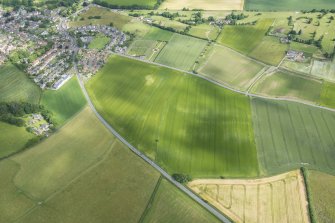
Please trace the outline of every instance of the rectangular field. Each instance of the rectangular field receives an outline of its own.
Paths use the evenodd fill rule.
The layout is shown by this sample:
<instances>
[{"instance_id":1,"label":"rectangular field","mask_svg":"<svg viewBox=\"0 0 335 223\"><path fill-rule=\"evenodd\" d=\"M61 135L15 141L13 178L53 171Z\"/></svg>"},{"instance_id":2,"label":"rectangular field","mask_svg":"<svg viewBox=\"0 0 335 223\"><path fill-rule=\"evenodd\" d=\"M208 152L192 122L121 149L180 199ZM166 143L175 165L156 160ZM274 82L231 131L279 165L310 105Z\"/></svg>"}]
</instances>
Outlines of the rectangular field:
<instances>
[{"instance_id":1,"label":"rectangular field","mask_svg":"<svg viewBox=\"0 0 335 223\"><path fill-rule=\"evenodd\" d=\"M244 54L248 54L261 43L267 31L272 24L274 19L267 18L265 19L259 19L255 25L241 25L233 26L231 25L225 26L221 34L218 39L218 43L220 43L224 45L234 49Z\"/></svg>"},{"instance_id":2,"label":"rectangular field","mask_svg":"<svg viewBox=\"0 0 335 223\"><path fill-rule=\"evenodd\" d=\"M276 222L300 222L309 223L309 216L307 206L307 201L303 178L298 170L271 177L247 180L229 179L203 179L191 181L188 186L206 200L232 219L235 222L261 223Z\"/></svg>"},{"instance_id":3,"label":"rectangular field","mask_svg":"<svg viewBox=\"0 0 335 223\"><path fill-rule=\"evenodd\" d=\"M300 104L289 102L279 102L253 98L252 100L253 124L255 131L255 135L258 152L258 156L262 172L269 174L277 173L302 166L327 172L334 173L335 167L335 114L332 112Z\"/></svg>"},{"instance_id":4,"label":"rectangular field","mask_svg":"<svg viewBox=\"0 0 335 223\"><path fill-rule=\"evenodd\" d=\"M149 57L152 53L153 55L153 51L157 43L157 41L152 40L138 39L140 40L135 40L130 46L127 53L130 55L134 56L138 56Z\"/></svg>"},{"instance_id":5,"label":"rectangular field","mask_svg":"<svg viewBox=\"0 0 335 223\"><path fill-rule=\"evenodd\" d=\"M23 101L31 103L38 104L39 102L41 91L39 87L32 81L27 77L27 75L11 64L0 65L0 101L4 102L17 101Z\"/></svg>"},{"instance_id":6,"label":"rectangular field","mask_svg":"<svg viewBox=\"0 0 335 223\"><path fill-rule=\"evenodd\" d=\"M41 104L45 106L45 108L52 112L53 116L53 120L58 128L61 126L68 120L81 110L83 109L86 103L86 100L80 88L78 81L76 77L72 77L66 84L56 91L50 90L44 91L42 95Z\"/></svg>"},{"instance_id":7,"label":"rectangular field","mask_svg":"<svg viewBox=\"0 0 335 223\"><path fill-rule=\"evenodd\" d=\"M299 99L316 103L319 101L320 96L322 88L322 81L298 75L284 71L279 71L261 78L252 89L252 92L263 95L276 97L289 98Z\"/></svg>"},{"instance_id":8,"label":"rectangular field","mask_svg":"<svg viewBox=\"0 0 335 223\"><path fill-rule=\"evenodd\" d=\"M214 10L243 10L244 2L244 0L165 0L161 6L160 5L160 9L180 10L184 8L193 9Z\"/></svg>"},{"instance_id":9,"label":"rectangular field","mask_svg":"<svg viewBox=\"0 0 335 223\"><path fill-rule=\"evenodd\" d=\"M205 64L197 71L201 74L205 76L220 82L225 83L233 87L238 89L245 90L250 86L257 75L264 67L261 65L235 52L228 48L221 46L215 45L207 60L203 63Z\"/></svg>"},{"instance_id":10,"label":"rectangular field","mask_svg":"<svg viewBox=\"0 0 335 223\"><path fill-rule=\"evenodd\" d=\"M215 40L218 36L220 32L220 29L216 26L211 25L207 24L199 24L201 25L191 26L193 27L189 30L188 34L193 36L205 39L211 40Z\"/></svg>"},{"instance_id":11,"label":"rectangular field","mask_svg":"<svg viewBox=\"0 0 335 223\"><path fill-rule=\"evenodd\" d=\"M171 173L187 173L193 176L254 176L258 174L258 168L251 120L249 98L223 89L199 78L169 69L117 56L112 56L107 64L87 84L87 88L94 103L101 115L123 136L132 144L152 158Z\"/></svg>"},{"instance_id":12,"label":"rectangular field","mask_svg":"<svg viewBox=\"0 0 335 223\"><path fill-rule=\"evenodd\" d=\"M167 44L156 58L155 62L185 70L191 70L198 57L204 48L207 43L206 41L178 34L174 34Z\"/></svg>"},{"instance_id":13,"label":"rectangular field","mask_svg":"<svg viewBox=\"0 0 335 223\"><path fill-rule=\"evenodd\" d=\"M270 11L297 11L302 10L323 9L334 9L335 7L335 2L332 0L308 0L310 1L302 0L294 0L296 1L288 0L280 0L282 1L274 0L245 0L245 9L248 10Z\"/></svg>"}]
</instances>

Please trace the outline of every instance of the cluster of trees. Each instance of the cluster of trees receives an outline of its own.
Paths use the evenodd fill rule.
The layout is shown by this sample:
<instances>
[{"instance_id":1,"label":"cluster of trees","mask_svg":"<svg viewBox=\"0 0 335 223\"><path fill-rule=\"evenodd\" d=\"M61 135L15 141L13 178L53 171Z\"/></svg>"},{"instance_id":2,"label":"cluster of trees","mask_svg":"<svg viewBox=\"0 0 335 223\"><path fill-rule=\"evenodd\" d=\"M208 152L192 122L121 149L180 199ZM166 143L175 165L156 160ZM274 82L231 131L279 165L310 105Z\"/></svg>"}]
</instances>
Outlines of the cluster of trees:
<instances>
[{"instance_id":1,"label":"cluster of trees","mask_svg":"<svg viewBox=\"0 0 335 223\"><path fill-rule=\"evenodd\" d=\"M18 8L22 6L26 7L27 8L32 8L34 5L34 0L0 0L0 4L2 4L4 6L9 7L13 7L17 9Z\"/></svg>"},{"instance_id":2,"label":"cluster of trees","mask_svg":"<svg viewBox=\"0 0 335 223\"><path fill-rule=\"evenodd\" d=\"M36 113L40 113L48 123L53 124L54 124L52 120L52 114L42 106L40 105L32 104L25 102L10 102L6 103L1 101L0 106L0 120L7 123L21 127L25 124L23 119L22 118L24 115L29 114Z\"/></svg>"},{"instance_id":3,"label":"cluster of trees","mask_svg":"<svg viewBox=\"0 0 335 223\"><path fill-rule=\"evenodd\" d=\"M189 175L178 173L174 173L173 175L172 173L172 178L178 182L183 184L188 182L192 180L192 179Z\"/></svg>"},{"instance_id":4,"label":"cluster of trees","mask_svg":"<svg viewBox=\"0 0 335 223\"><path fill-rule=\"evenodd\" d=\"M232 22L229 24L235 25L236 23L236 21L241 20L248 17L249 16L242 14L244 13L236 14L233 12L232 13L226 16L225 19L225 20L229 20Z\"/></svg>"}]
</instances>

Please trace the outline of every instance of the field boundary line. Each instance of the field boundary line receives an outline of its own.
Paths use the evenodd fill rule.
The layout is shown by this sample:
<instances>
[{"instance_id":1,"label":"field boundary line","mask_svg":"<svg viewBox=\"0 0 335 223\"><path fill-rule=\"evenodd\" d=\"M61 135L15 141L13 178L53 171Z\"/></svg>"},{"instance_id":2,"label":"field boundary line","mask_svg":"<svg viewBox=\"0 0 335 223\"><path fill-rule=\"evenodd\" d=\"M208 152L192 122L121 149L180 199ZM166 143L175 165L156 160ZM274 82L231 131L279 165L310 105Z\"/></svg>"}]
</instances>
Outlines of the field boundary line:
<instances>
[{"instance_id":1,"label":"field boundary line","mask_svg":"<svg viewBox=\"0 0 335 223\"><path fill-rule=\"evenodd\" d=\"M163 177L162 176L161 174L159 178L160 179L158 179L154 189L149 199L145 209L142 214L138 222L138 223L142 223L144 220L146 216L150 210L152 206L156 196L156 194L159 188Z\"/></svg>"}]
</instances>

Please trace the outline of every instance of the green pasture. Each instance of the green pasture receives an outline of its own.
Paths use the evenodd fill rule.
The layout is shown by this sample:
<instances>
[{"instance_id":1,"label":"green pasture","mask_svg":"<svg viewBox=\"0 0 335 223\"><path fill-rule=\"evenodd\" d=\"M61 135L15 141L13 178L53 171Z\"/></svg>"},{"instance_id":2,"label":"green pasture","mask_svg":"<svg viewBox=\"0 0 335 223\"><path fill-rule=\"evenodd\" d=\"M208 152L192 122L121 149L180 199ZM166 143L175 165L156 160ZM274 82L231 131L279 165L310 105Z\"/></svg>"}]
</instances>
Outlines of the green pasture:
<instances>
[{"instance_id":1,"label":"green pasture","mask_svg":"<svg viewBox=\"0 0 335 223\"><path fill-rule=\"evenodd\" d=\"M315 103L319 101L320 96L322 88L322 83L321 81L306 77L283 71L279 71L272 74L267 75L257 82L252 89L252 92L263 95L277 97L292 98L299 99L307 101L310 101Z\"/></svg>"},{"instance_id":2,"label":"green pasture","mask_svg":"<svg viewBox=\"0 0 335 223\"><path fill-rule=\"evenodd\" d=\"M249 10L270 11L298 11L302 10L323 9L334 9L335 7L335 2L332 0L308 0L310 1L302 0L280 0L282 1L274 0L245 0L244 7L244 9Z\"/></svg>"},{"instance_id":3,"label":"green pasture","mask_svg":"<svg viewBox=\"0 0 335 223\"><path fill-rule=\"evenodd\" d=\"M185 36L178 34L174 34L171 38L167 45L165 46L157 57L155 62L163 64L169 66L185 70L191 70L198 57L206 45L207 43L206 41L187 36Z\"/></svg>"},{"instance_id":4,"label":"green pasture","mask_svg":"<svg viewBox=\"0 0 335 223\"><path fill-rule=\"evenodd\" d=\"M47 109L53 114L53 119L58 127L64 124L68 120L81 110L86 105L86 100L83 95L76 77L73 77L58 90L48 90L44 91L42 96L41 103Z\"/></svg>"},{"instance_id":5,"label":"green pasture","mask_svg":"<svg viewBox=\"0 0 335 223\"><path fill-rule=\"evenodd\" d=\"M334 141L335 137L335 114L332 112L297 103L289 102L283 102L252 98L252 103L253 123L257 148L258 156L261 168L262 174L274 174L283 172L303 166L309 168L331 173L334 173L335 163Z\"/></svg>"},{"instance_id":6,"label":"green pasture","mask_svg":"<svg viewBox=\"0 0 335 223\"><path fill-rule=\"evenodd\" d=\"M320 103L321 105L333 108L335 108L335 83L329 82L324 82L323 87L321 93L320 99Z\"/></svg>"},{"instance_id":7,"label":"green pasture","mask_svg":"<svg viewBox=\"0 0 335 223\"><path fill-rule=\"evenodd\" d=\"M228 25L224 27L222 32L218 39L218 43L219 43L234 49L242 53L247 54L251 53L253 49L255 49L262 41L265 35L269 28L272 24L275 19L267 18L265 19L259 19L255 25L238 25L234 26Z\"/></svg>"},{"instance_id":8,"label":"green pasture","mask_svg":"<svg viewBox=\"0 0 335 223\"><path fill-rule=\"evenodd\" d=\"M88 10L80 14L71 21L70 24L71 27L77 27L89 25L109 25L112 23L114 27L119 28L117 29L122 29L124 25L131 21L131 17L115 12L111 11L110 9L99 7L90 7ZM90 16L94 17L95 16L101 16L101 19L89 19Z\"/></svg>"},{"instance_id":9,"label":"green pasture","mask_svg":"<svg viewBox=\"0 0 335 223\"><path fill-rule=\"evenodd\" d=\"M102 35L97 35L90 43L88 46L89 49L95 49L100 50L104 49L109 42L110 42L110 38L106 36Z\"/></svg>"},{"instance_id":10,"label":"green pasture","mask_svg":"<svg viewBox=\"0 0 335 223\"><path fill-rule=\"evenodd\" d=\"M31 103L38 104L39 102L41 91L39 87L31 80L28 77L28 76L13 65L8 63L0 66L0 101L6 102L15 101L22 101Z\"/></svg>"},{"instance_id":11,"label":"green pasture","mask_svg":"<svg viewBox=\"0 0 335 223\"><path fill-rule=\"evenodd\" d=\"M112 56L105 66L86 84L91 98L100 114L123 136L132 144L157 162L169 172L188 173L195 177L242 176L256 176L258 172L258 166L251 120L251 112L248 98L224 89L201 79L169 69L117 56Z\"/></svg>"},{"instance_id":12,"label":"green pasture","mask_svg":"<svg viewBox=\"0 0 335 223\"><path fill-rule=\"evenodd\" d=\"M199 24L201 25L192 26L188 33L190 35L201 38L211 40L215 40L218 36L220 34L220 30L217 26L213 26L208 24Z\"/></svg>"},{"instance_id":13,"label":"green pasture","mask_svg":"<svg viewBox=\"0 0 335 223\"><path fill-rule=\"evenodd\" d=\"M254 48L248 56L263 62L270 65L277 66L281 61L284 57L288 48L288 44L284 44L280 43L278 38L274 37L267 36L263 38L263 39L256 48Z\"/></svg>"},{"instance_id":14,"label":"green pasture","mask_svg":"<svg viewBox=\"0 0 335 223\"><path fill-rule=\"evenodd\" d=\"M209 54L208 58L200 68L198 71L201 74L205 76L220 82L225 83L231 86L242 90L246 90L252 83L257 76L257 75L264 67L250 59L230 49L222 46L215 45L212 50Z\"/></svg>"},{"instance_id":15,"label":"green pasture","mask_svg":"<svg viewBox=\"0 0 335 223\"><path fill-rule=\"evenodd\" d=\"M110 147L114 140L112 135L108 131L100 122L89 108L86 108L73 119L65 125L58 131L47 139L40 143L36 146L12 158L17 163L20 165L20 170L16 175L14 181L16 185L35 199L44 200L57 191L68 184L76 176L99 160Z\"/></svg>"},{"instance_id":16,"label":"green pasture","mask_svg":"<svg viewBox=\"0 0 335 223\"><path fill-rule=\"evenodd\" d=\"M153 54L153 50L154 50L157 44L157 42L153 40L150 40L140 39L134 41L129 48L127 53L130 55L135 56L140 56L149 57Z\"/></svg>"},{"instance_id":17,"label":"green pasture","mask_svg":"<svg viewBox=\"0 0 335 223\"><path fill-rule=\"evenodd\" d=\"M122 6L134 6L132 5L140 6L148 8L153 8L157 2L157 0L102 0L102 2L105 2L111 5Z\"/></svg>"},{"instance_id":18,"label":"green pasture","mask_svg":"<svg viewBox=\"0 0 335 223\"><path fill-rule=\"evenodd\" d=\"M313 213L315 221L320 223L325 222L332 222L335 218L335 202L334 204L335 196L335 191L332 189L335 188L335 176L316 171L307 171L307 184L310 190L310 199L311 203L310 204L312 208Z\"/></svg>"},{"instance_id":19,"label":"green pasture","mask_svg":"<svg viewBox=\"0 0 335 223\"><path fill-rule=\"evenodd\" d=\"M301 73L310 74L312 67L311 61L306 62L297 62L290 60L286 59L281 63L280 67L284 68L291 71Z\"/></svg>"},{"instance_id":20,"label":"green pasture","mask_svg":"<svg viewBox=\"0 0 335 223\"><path fill-rule=\"evenodd\" d=\"M144 39L151 40L161 41L165 41L168 42L170 40L174 33L169 31L158 28L152 26L149 31L148 31L144 37Z\"/></svg>"},{"instance_id":21,"label":"green pasture","mask_svg":"<svg viewBox=\"0 0 335 223\"><path fill-rule=\"evenodd\" d=\"M26 144L30 139L34 138L34 135L30 133L23 127L19 127L5 123L0 121L0 159L11 154L16 152L24 148Z\"/></svg>"},{"instance_id":22,"label":"green pasture","mask_svg":"<svg viewBox=\"0 0 335 223\"><path fill-rule=\"evenodd\" d=\"M172 20L168 18L160 16L152 16L150 17L154 20L153 24L154 23L161 26L166 27L172 28L177 31L179 32L183 32L186 28L188 25L184 23L182 23L176 20Z\"/></svg>"},{"instance_id":23,"label":"green pasture","mask_svg":"<svg viewBox=\"0 0 335 223\"><path fill-rule=\"evenodd\" d=\"M168 180L163 179L154 197L152 204L148 207L147 214L143 217L143 222L147 223L164 222L177 222L181 223L196 222L202 223L209 222L207 223L220 222L215 217L204 210L201 206L196 203L189 197L177 188L167 181Z\"/></svg>"}]
</instances>

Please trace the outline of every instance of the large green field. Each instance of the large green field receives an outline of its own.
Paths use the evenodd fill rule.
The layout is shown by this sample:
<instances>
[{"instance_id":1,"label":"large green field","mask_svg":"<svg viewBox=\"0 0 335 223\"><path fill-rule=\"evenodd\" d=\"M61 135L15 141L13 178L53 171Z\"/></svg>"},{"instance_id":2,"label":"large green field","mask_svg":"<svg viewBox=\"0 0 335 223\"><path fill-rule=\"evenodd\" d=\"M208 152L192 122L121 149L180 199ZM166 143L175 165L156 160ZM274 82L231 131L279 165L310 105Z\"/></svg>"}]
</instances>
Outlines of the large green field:
<instances>
[{"instance_id":1,"label":"large green field","mask_svg":"<svg viewBox=\"0 0 335 223\"><path fill-rule=\"evenodd\" d=\"M252 88L252 92L259 94L268 96L289 98L300 99L317 103L319 100L322 88L322 83L321 81L298 75L283 71L279 71L272 74L268 75L264 77L256 83L256 85Z\"/></svg>"},{"instance_id":2,"label":"large green field","mask_svg":"<svg viewBox=\"0 0 335 223\"><path fill-rule=\"evenodd\" d=\"M122 135L137 148L144 152L166 169L171 173L178 172L186 173L197 176L217 177L221 175L226 176L256 176L258 172L258 166L251 120L251 112L248 98L223 89L199 78L168 69L121 57L112 56L109 61L87 84L88 91L96 107L102 116Z\"/></svg>"},{"instance_id":3,"label":"large green field","mask_svg":"<svg viewBox=\"0 0 335 223\"><path fill-rule=\"evenodd\" d=\"M66 84L56 91L52 90L48 90L43 93L41 103L43 105L50 111L51 111L53 115L53 119L58 127L62 125L69 119L74 115L80 111L86 104L86 100L83 95L76 77L71 78Z\"/></svg>"},{"instance_id":4,"label":"large green field","mask_svg":"<svg viewBox=\"0 0 335 223\"><path fill-rule=\"evenodd\" d=\"M193 200L177 188L167 181L168 180L163 179L160 184L151 204L147 209L146 214L142 216L143 222L147 223L164 222L176 222L181 223L196 222L207 223L219 222L216 218L205 211L202 207L197 204L195 204Z\"/></svg>"},{"instance_id":5,"label":"large green field","mask_svg":"<svg viewBox=\"0 0 335 223\"><path fill-rule=\"evenodd\" d=\"M335 176L323 173L316 171L307 171L307 180L309 187L311 205L314 216L314 219L318 222L322 223L333 222L335 218L335 202L334 204L335 196L335 191L333 190L335 187Z\"/></svg>"},{"instance_id":6,"label":"large green field","mask_svg":"<svg viewBox=\"0 0 335 223\"><path fill-rule=\"evenodd\" d=\"M265 36L265 35L272 23L273 23L274 19L266 18L268 19L259 19L255 25L242 25L230 26L232 25L225 26L219 38L218 37L218 42L224 45L232 48L244 54L248 54L260 44Z\"/></svg>"},{"instance_id":7,"label":"large green field","mask_svg":"<svg viewBox=\"0 0 335 223\"><path fill-rule=\"evenodd\" d=\"M185 70L191 70L198 57L206 45L207 43L206 41L187 36L185 36L178 34L174 34L167 44L156 58L155 62Z\"/></svg>"},{"instance_id":8,"label":"large green field","mask_svg":"<svg viewBox=\"0 0 335 223\"><path fill-rule=\"evenodd\" d=\"M27 142L34 137L34 135L26 131L27 130L23 127L19 127L5 123L0 121L0 158L7 156L20 150L24 148Z\"/></svg>"},{"instance_id":9,"label":"large green field","mask_svg":"<svg viewBox=\"0 0 335 223\"><path fill-rule=\"evenodd\" d=\"M66 223L81 222L85 223L98 222L108 222L112 219L116 222L138 222L150 202L159 178L159 173L138 157L113 137L111 133L103 126L90 109L86 108L55 134L38 145L25 152L8 159L0 161L0 186L1 190L0 203L0 222L42 223L40 222L56 223L61 222ZM157 200L159 200L161 191L169 199L165 205L166 210L161 213L155 213L156 218L164 219L168 216L179 216L185 214L184 219L192 219L192 222L201 222L205 219L215 222L215 218L170 184L164 182L159 190ZM153 207L154 211L158 205L155 198Z\"/></svg>"},{"instance_id":10,"label":"large green field","mask_svg":"<svg viewBox=\"0 0 335 223\"><path fill-rule=\"evenodd\" d=\"M0 101L23 101L32 103L37 104L39 103L40 95L41 91L39 87L28 78L25 73L22 72L14 66L10 64L6 64L1 66L0 67Z\"/></svg>"},{"instance_id":11,"label":"large green field","mask_svg":"<svg viewBox=\"0 0 335 223\"><path fill-rule=\"evenodd\" d=\"M265 67L233 51L232 50L222 46L215 45L213 49L209 54L207 61L204 62L204 65L197 71L201 74L217 81L225 83L233 87L240 89L245 90L251 85L254 80L258 75L257 74Z\"/></svg>"},{"instance_id":12,"label":"large green field","mask_svg":"<svg viewBox=\"0 0 335 223\"><path fill-rule=\"evenodd\" d=\"M244 8L247 10L271 11L297 11L302 10L323 9L334 9L335 7L335 2L332 0L293 0L295 1L289 0L280 0L282 1L274 0L245 0L245 3Z\"/></svg>"},{"instance_id":13,"label":"large green field","mask_svg":"<svg viewBox=\"0 0 335 223\"><path fill-rule=\"evenodd\" d=\"M252 98L253 123L260 165L263 173L268 174L278 173L296 168L302 166L332 173L334 173L335 165L335 150L334 146L335 132L335 113L316 108L300 104L288 102L278 102Z\"/></svg>"}]
</instances>

